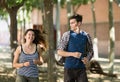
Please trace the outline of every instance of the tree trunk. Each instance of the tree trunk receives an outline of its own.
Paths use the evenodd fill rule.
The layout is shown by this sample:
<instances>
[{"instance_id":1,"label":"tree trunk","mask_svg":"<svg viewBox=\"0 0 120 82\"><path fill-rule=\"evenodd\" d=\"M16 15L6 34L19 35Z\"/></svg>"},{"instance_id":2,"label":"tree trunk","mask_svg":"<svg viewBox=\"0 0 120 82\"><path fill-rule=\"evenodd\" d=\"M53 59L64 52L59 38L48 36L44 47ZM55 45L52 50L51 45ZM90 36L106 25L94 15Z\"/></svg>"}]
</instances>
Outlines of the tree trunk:
<instances>
[{"instance_id":1,"label":"tree trunk","mask_svg":"<svg viewBox=\"0 0 120 82\"><path fill-rule=\"evenodd\" d=\"M17 46L17 19L16 18L17 14L17 10L15 9L16 10L12 9L9 11L10 19L10 45L11 49L15 49Z\"/></svg>"},{"instance_id":2,"label":"tree trunk","mask_svg":"<svg viewBox=\"0 0 120 82\"><path fill-rule=\"evenodd\" d=\"M47 37L49 44L48 48L49 46L48 56L49 54L48 61L48 82L56 82L55 75L55 64L54 49L54 33L53 18L53 0L44 0L45 15L45 24L46 22L45 27L48 35L48 39Z\"/></svg>"},{"instance_id":3,"label":"tree trunk","mask_svg":"<svg viewBox=\"0 0 120 82\"><path fill-rule=\"evenodd\" d=\"M68 0L66 1L67 5L67 16L68 20L67 21L67 26L69 30L70 28L69 21L69 17L75 12L71 12L71 0Z\"/></svg>"},{"instance_id":4,"label":"tree trunk","mask_svg":"<svg viewBox=\"0 0 120 82\"><path fill-rule=\"evenodd\" d=\"M115 31L113 19L113 10L112 3L114 3L110 0L109 0L108 4L109 2L109 32L110 40L109 53L109 60L110 66L109 73L113 73L114 61L115 51L114 53L115 45Z\"/></svg>"},{"instance_id":5,"label":"tree trunk","mask_svg":"<svg viewBox=\"0 0 120 82\"><path fill-rule=\"evenodd\" d=\"M94 4L94 0L90 0L91 2L91 8L93 19L93 24L94 36L93 46L94 50L94 55L95 53L94 58L97 59L98 59L98 41L96 33L96 20L95 11Z\"/></svg>"},{"instance_id":6,"label":"tree trunk","mask_svg":"<svg viewBox=\"0 0 120 82\"><path fill-rule=\"evenodd\" d=\"M57 38L56 36L57 40L57 43L56 48L58 44L58 43L60 40L60 8L61 8L60 4L61 0L57 0L56 11L56 26Z\"/></svg>"}]
</instances>

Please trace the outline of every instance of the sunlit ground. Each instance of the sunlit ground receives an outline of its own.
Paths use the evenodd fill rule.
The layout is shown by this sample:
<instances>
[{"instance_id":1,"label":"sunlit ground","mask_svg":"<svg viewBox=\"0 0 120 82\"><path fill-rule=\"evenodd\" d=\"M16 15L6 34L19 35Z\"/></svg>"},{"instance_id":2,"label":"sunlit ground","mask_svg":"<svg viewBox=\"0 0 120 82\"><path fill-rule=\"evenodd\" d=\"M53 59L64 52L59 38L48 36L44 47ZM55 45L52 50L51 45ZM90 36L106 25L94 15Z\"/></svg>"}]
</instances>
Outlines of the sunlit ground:
<instances>
[{"instance_id":1,"label":"sunlit ground","mask_svg":"<svg viewBox=\"0 0 120 82\"><path fill-rule=\"evenodd\" d=\"M12 61L9 47L7 48L3 47L5 48L1 48L0 51L0 81L2 77L4 80L5 80L6 77L6 80L8 79L11 79L11 80L11 82L13 82L12 79L13 80L15 76L14 75L11 61ZM117 74L118 77L117 78L113 78L111 81L111 78L103 75L95 74L91 73L88 71L87 70L89 81L90 82L120 82L120 64L119 66L120 61L119 59L115 59L114 70L114 74ZM99 58L98 60L100 64L104 71L104 72L108 73L109 65L108 59L103 58ZM44 72L40 72L40 78L41 82L47 82L46 79L47 81L46 75L47 77L47 73L45 71L47 70L46 66L47 67L46 63L45 65L42 65L40 69L42 69L40 70ZM60 76L58 77L57 78L57 82L63 82L63 67L59 66L57 66L56 72L56 76ZM10 81L10 80L9 81L2 81L3 82L10 82ZM44 80L46 81L43 81Z\"/></svg>"}]
</instances>

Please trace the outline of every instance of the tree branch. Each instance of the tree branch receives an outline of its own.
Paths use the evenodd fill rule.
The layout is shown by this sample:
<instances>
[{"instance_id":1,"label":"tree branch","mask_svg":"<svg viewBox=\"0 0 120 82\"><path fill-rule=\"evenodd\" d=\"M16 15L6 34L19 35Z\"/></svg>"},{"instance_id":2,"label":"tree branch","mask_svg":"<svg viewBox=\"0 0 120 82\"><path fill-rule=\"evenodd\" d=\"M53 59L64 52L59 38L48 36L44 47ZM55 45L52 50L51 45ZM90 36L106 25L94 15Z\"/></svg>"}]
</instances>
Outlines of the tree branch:
<instances>
[{"instance_id":1,"label":"tree branch","mask_svg":"<svg viewBox=\"0 0 120 82\"><path fill-rule=\"evenodd\" d=\"M6 0L0 0L0 7L3 8L7 8Z\"/></svg>"},{"instance_id":2,"label":"tree branch","mask_svg":"<svg viewBox=\"0 0 120 82\"><path fill-rule=\"evenodd\" d=\"M26 0L23 0L20 4L12 6L13 7L8 7L8 4L6 0L0 0L0 8L6 9L9 13L11 10L16 10L14 11L18 10L21 6L23 6Z\"/></svg>"},{"instance_id":3,"label":"tree branch","mask_svg":"<svg viewBox=\"0 0 120 82\"><path fill-rule=\"evenodd\" d=\"M23 6L26 0L23 0L20 4L12 6L13 7L7 8L5 9L9 12L10 12L14 10L17 11L19 8Z\"/></svg>"}]
</instances>

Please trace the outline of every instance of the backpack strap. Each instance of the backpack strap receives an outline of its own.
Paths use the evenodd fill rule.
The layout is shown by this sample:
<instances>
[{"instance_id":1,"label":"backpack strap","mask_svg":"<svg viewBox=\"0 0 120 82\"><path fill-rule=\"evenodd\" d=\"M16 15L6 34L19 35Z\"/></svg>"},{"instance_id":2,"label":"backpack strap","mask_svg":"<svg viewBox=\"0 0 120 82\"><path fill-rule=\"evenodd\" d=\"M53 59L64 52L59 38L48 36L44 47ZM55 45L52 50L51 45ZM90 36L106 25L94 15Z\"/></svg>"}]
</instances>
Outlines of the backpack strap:
<instances>
[{"instance_id":1,"label":"backpack strap","mask_svg":"<svg viewBox=\"0 0 120 82\"><path fill-rule=\"evenodd\" d=\"M21 45L21 53L23 50L22 44L21 43L20 47Z\"/></svg>"},{"instance_id":2,"label":"backpack strap","mask_svg":"<svg viewBox=\"0 0 120 82\"><path fill-rule=\"evenodd\" d=\"M36 51L34 52L38 51L37 47L37 43L36 45Z\"/></svg>"}]
</instances>

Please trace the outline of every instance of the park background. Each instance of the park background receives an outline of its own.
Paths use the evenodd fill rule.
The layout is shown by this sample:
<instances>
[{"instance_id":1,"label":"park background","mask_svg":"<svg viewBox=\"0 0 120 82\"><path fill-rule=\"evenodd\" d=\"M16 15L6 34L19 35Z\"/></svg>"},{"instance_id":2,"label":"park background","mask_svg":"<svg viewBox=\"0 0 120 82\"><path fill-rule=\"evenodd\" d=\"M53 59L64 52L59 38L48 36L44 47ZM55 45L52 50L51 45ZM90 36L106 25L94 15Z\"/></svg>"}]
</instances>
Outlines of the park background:
<instances>
[{"instance_id":1,"label":"park background","mask_svg":"<svg viewBox=\"0 0 120 82\"><path fill-rule=\"evenodd\" d=\"M93 0L55 0L53 7L50 4L52 0L38 0L38 2L34 5L39 5L35 7L31 8L29 6L30 10L28 14L27 9L25 2L23 2L24 4L18 9L16 19L17 17L17 25L11 28L12 29L13 29L12 33L9 32L11 25L11 19L5 11L6 9L2 6L3 0L1 0L0 4L1 12L2 12L0 18L0 54L1 72L1 76L3 72L10 74L12 73L8 71L5 70L10 68L11 71L13 71L12 64L12 53L17 45L21 43L23 38L22 36L25 30L29 28L39 29L42 30L46 30L49 36L48 38L49 46L53 46L55 47L49 49L49 51L45 53L45 58L48 59L47 64L46 63L42 66L40 66L41 70L43 68L44 70L42 71L46 71L45 68L47 69L48 67L48 74L46 74L47 79L45 79L45 82L55 82L58 80L58 82L62 82L63 75L60 73L61 78L57 80L54 73L53 75L54 77L51 76L52 72L56 66L56 69L63 69L63 67L59 66L56 65L54 59L55 52L57 44L62 34L69 29L68 22L68 17L72 15L73 13L77 13L83 15L83 22L82 29L86 31L91 35L94 45L95 51L94 49L95 53L94 59L96 59L102 66L105 72L115 73L120 74L119 64L120 52L120 36L119 38L120 32L120 9L119 5L120 1L118 0L107 0L95 0L92 5ZM98 82L98 80L101 82L118 82L113 80L115 80L116 79L110 80L112 79L108 77L108 78L101 76L98 75L99 76L95 78L93 76L94 76L98 76L97 75L93 75L92 77L89 76L90 80L90 82ZM53 9L49 16L45 12L45 10L50 9L52 8ZM12 43L10 39L13 32L14 37L17 34L16 38L13 38ZM112 9L109 9L110 7L109 1L110 2L112 3ZM52 19L49 23L48 17L49 19L51 15ZM120 80L119 76L116 80L120 81ZM112 51L112 55L109 50L110 48ZM10 15L14 17L13 15L13 11ZM49 70L49 68L53 68L53 70ZM56 78L56 81L51 79ZM13 44L12 47L9 45ZM45 75L43 74L40 75L44 75L40 77L42 77ZM109 65L112 63L112 66ZM112 32L110 31L112 28ZM52 59L52 61L48 60ZM109 43L114 42L111 44ZM88 2L88 3L85 2L89 1ZM39 4L37 3L40 2ZM50 7L48 8L45 7ZM2 13L5 12L4 14ZM60 71L55 71L58 72Z\"/></svg>"}]
</instances>

